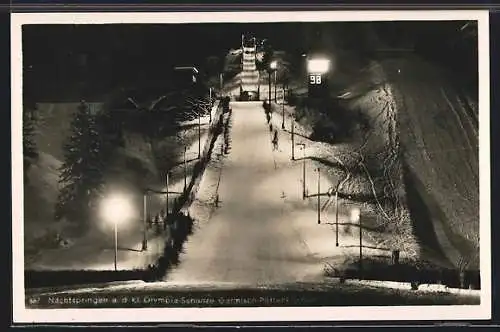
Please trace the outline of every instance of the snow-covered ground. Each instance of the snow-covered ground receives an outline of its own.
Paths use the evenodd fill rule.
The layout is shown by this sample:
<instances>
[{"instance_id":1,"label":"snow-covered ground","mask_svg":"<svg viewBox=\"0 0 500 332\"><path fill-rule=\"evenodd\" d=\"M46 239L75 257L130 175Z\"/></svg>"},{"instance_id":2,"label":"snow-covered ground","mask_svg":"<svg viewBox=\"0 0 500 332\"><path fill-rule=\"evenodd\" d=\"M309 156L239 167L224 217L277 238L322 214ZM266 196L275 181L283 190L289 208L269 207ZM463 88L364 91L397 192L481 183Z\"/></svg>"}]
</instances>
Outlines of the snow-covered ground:
<instances>
[{"instance_id":1,"label":"snow-covered ground","mask_svg":"<svg viewBox=\"0 0 500 332\"><path fill-rule=\"evenodd\" d=\"M429 213L435 235L445 257L456 267L475 269L479 268L479 155L477 109L469 103L470 99L459 91L460 82L453 82L450 75L429 63L418 59L409 58L382 62L381 66L386 74L388 82L394 87L398 110L398 118L405 163L408 167L408 173L416 192L423 200ZM423 223L424 216L415 216L415 222ZM419 232L428 231L424 226Z\"/></svg>"},{"instance_id":2,"label":"snow-covered ground","mask_svg":"<svg viewBox=\"0 0 500 332\"><path fill-rule=\"evenodd\" d=\"M166 276L167 284L194 284L235 282L252 285L290 281L315 280L323 278L324 262L342 258L346 255L354 255L359 252L357 231L353 230L350 234L340 231L340 247L335 247L335 235L332 229L331 216L321 215L322 223L318 226L316 212L317 197L310 197L303 201L301 188L302 162L290 160L290 141L287 135L280 133L279 151L273 151L270 131L260 102L233 103L230 152L222 167L219 189L220 206L212 211L208 208L195 209L192 214L201 220L193 235L188 239L178 267ZM218 169L214 167L205 174L201 189L200 203L212 200L211 189L218 180ZM314 193L317 183L317 174L309 162L306 171L306 181L310 194ZM334 185L328 177L322 177L320 183L321 193ZM378 250L366 249L365 255L376 254ZM320 205L324 204L328 199L320 195ZM345 222L348 216L341 214L340 220ZM367 246L373 245L368 239L362 242Z\"/></svg>"},{"instance_id":3,"label":"snow-covered ground","mask_svg":"<svg viewBox=\"0 0 500 332\"><path fill-rule=\"evenodd\" d=\"M33 214L34 206L25 209L30 217L25 223L25 268L35 270L65 270L69 269L108 270L114 268L114 241L112 225L95 221L98 226L83 236L79 233L71 232L72 226L65 222L53 222L52 207L57 197L57 185L59 160L54 158L53 154L58 155L58 145L49 151L50 144L54 144L54 138L64 138L65 132L56 135L52 134L41 147L41 158L30 171L30 177L34 180L26 187L25 204L38 205L38 213ZM147 231L148 251L141 251L143 235L143 197L132 193L134 212L132 219L118 227L118 249L117 265L118 269L130 269L143 268L156 261L163 252L168 232L161 229L157 231L155 225ZM141 160L144 166L150 168L144 177L159 177L150 179L150 183L161 183L161 177L154 165L155 161L149 147L144 146L139 138L128 135L125 149L118 155L123 157ZM187 184L191 181L192 171L198 156L198 119L181 124L185 128L174 139L178 145L186 145ZM177 193L181 193L184 187L184 174L183 153L174 157L173 161L175 165L172 169L169 190L174 194L169 195L169 201L172 205ZM110 183L108 190L130 190L131 194L135 189L129 179L125 182L123 170L108 179ZM68 242L61 246L56 243L51 247L44 247L40 242L46 234L58 233ZM166 196L156 195L149 202L151 215L154 216L166 207ZM200 151L204 149L208 136L207 129L210 118L208 115L201 118L202 133ZM43 113L48 120L65 119L69 121L70 114L63 118L60 113L54 114L53 107L48 109L51 113ZM165 185L153 186L153 189L162 190L166 189ZM40 135L50 135L42 127ZM36 196L41 190L45 195ZM117 174L122 174L122 177L115 178ZM40 203L43 197L44 205Z\"/></svg>"},{"instance_id":4,"label":"snow-covered ground","mask_svg":"<svg viewBox=\"0 0 500 332\"><path fill-rule=\"evenodd\" d=\"M400 250L401 258L417 258L419 247L412 233L410 221L394 230L381 228L384 222L381 216L386 210L379 206L373 193L376 188L372 186L370 174L360 170L357 164L362 139L332 144L311 139L314 132L315 123L319 122L328 126L329 119L318 114L313 110L306 110L307 114L299 121L293 120L297 112L296 108L288 105L279 105L273 104L274 114L272 121L275 128L281 128L284 113L285 122L285 128L284 132L291 136L291 126L294 122L295 143L305 144L307 150L303 151L301 146L295 146L295 158L307 157L307 163L312 170L320 167L323 175L331 181L330 186L323 191L332 193L330 197L321 206L321 211L330 222L336 218L335 189L339 190L338 206L340 223L345 222L353 208L360 209L363 223L366 227L363 235L366 240L371 242L373 247L378 248L380 258L389 259L392 250L396 249ZM387 93L380 90L367 95L365 103L370 104L370 98L376 97L381 98ZM346 262L352 259L345 255ZM290 143L288 150L291 155L291 144ZM365 147L371 145L365 143Z\"/></svg>"},{"instance_id":5,"label":"snow-covered ground","mask_svg":"<svg viewBox=\"0 0 500 332\"><path fill-rule=\"evenodd\" d=\"M376 154L385 147L399 146L398 150L402 152L398 162L404 167L404 183L399 189L406 206L411 208L411 223L402 223L398 226L401 236L392 239L392 246L403 240L409 255L446 266L476 269L478 265L479 223L479 180L477 102L460 90L460 82L454 82L446 71L415 56L402 56L397 58L372 62L364 67L356 68L345 74L344 82L337 77L337 85L345 84L341 91L331 91L331 95L336 97L344 112L361 113L369 122L368 129L356 128L358 135L351 135L346 143L326 144L311 141L318 149L317 153L335 163L332 156L348 155L355 151L361 151L367 156L375 157L372 164L376 167ZM302 116L297 129L310 138L318 124L335 129L334 114L320 114L316 110L298 105L297 110ZM344 192L352 194L363 193L370 194L371 185L367 179L354 175L344 187ZM300 95L307 91L305 83L294 86L294 95ZM334 107L330 112L337 112Z\"/></svg>"},{"instance_id":6,"label":"snow-covered ground","mask_svg":"<svg viewBox=\"0 0 500 332\"><path fill-rule=\"evenodd\" d=\"M469 96L463 94L460 88L460 82L453 82L451 75L444 70L415 56L407 56L374 62L359 74L360 83L352 85L342 93L344 106L353 110L359 109L372 117L380 114L375 123L374 129L384 128L384 121L392 120L395 124L392 129L396 131L402 154L399 160L404 168L406 200L412 212L413 233L419 243L420 251L419 255L428 259L441 261L445 265L460 268L478 269L479 225L479 176L477 108ZM372 130L370 141L374 138L379 140L388 132Z\"/></svg>"}]
</instances>

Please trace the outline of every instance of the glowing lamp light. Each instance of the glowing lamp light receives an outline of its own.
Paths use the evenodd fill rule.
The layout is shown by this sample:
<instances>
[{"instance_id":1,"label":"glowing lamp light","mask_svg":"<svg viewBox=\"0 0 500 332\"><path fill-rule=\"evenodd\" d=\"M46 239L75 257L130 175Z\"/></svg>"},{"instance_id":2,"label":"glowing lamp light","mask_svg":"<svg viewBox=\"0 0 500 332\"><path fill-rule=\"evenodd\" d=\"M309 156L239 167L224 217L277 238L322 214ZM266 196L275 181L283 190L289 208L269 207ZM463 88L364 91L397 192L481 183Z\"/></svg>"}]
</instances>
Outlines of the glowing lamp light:
<instances>
[{"instance_id":1,"label":"glowing lamp light","mask_svg":"<svg viewBox=\"0 0 500 332\"><path fill-rule=\"evenodd\" d=\"M109 222L115 223L119 223L124 221L132 216L132 211L130 202L124 197L116 195L105 199L102 203L102 207L101 214L104 219Z\"/></svg>"},{"instance_id":2,"label":"glowing lamp light","mask_svg":"<svg viewBox=\"0 0 500 332\"><path fill-rule=\"evenodd\" d=\"M330 60L326 59L310 59L312 60L308 60L307 67L309 73L321 74L325 73L329 71L330 64Z\"/></svg>"},{"instance_id":3,"label":"glowing lamp light","mask_svg":"<svg viewBox=\"0 0 500 332\"><path fill-rule=\"evenodd\" d=\"M277 69L277 61L272 61L270 64L270 69L275 70Z\"/></svg>"},{"instance_id":4,"label":"glowing lamp light","mask_svg":"<svg viewBox=\"0 0 500 332\"><path fill-rule=\"evenodd\" d=\"M354 223L359 221L360 217L360 209L358 208L354 208L352 209L351 210L351 221L354 222Z\"/></svg>"}]
</instances>

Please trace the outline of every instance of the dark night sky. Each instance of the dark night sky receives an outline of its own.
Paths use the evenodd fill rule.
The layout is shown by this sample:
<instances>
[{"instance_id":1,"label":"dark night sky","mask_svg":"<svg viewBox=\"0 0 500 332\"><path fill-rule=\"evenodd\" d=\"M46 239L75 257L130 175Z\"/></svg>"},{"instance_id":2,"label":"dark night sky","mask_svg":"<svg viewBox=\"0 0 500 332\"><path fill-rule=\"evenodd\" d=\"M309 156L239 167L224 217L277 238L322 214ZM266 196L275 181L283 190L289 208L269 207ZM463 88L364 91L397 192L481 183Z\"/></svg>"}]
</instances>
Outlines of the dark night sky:
<instances>
[{"instance_id":1,"label":"dark night sky","mask_svg":"<svg viewBox=\"0 0 500 332\"><path fill-rule=\"evenodd\" d=\"M442 57L441 61L447 64L447 58L457 59L457 49L446 49L452 40L457 40L458 28L464 22L422 22L414 23L388 22L304 23L298 22L286 23L246 24L241 23L219 24L143 24L39 25L23 26L23 56L25 69L30 67L29 72L25 71L25 87L55 84L71 84L75 80L96 82L111 86L141 74L145 76L163 75L174 66L194 64L202 69L208 56L215 55L223 57L229 49L239 47L242 33L251 32L259 38L267 38L275 49L280 49L296 55L315 47L331 49L340 48L353 50L357 52L367 52L381 46L382 42L389 43L396 46L418 45L426 56ZM87 54L87 67L78 66L82 53ZM470 62L470 55L474 56L474 50L468 50L468 58L458 59L456 63ZM478 45L473 42L465 46L469 48Z\"/></svg>"},{"instance_id":2,"label":"dark night sky","mask_svg":"<svg viewBox=\"0 0 500 332\"><path fill-rule=\"evenodd\" d=\"M40 61L45 57L47 61L56 53L63 53L71 50L104 53L126 51L129 55L136 54L143 58L155 58L156 54L161 54L162 61L175 63L180 62L199 62L208 56L214 54L224 54L230 48L234 48L239 46L241 34L245 32L254 32L257 36L268 38L278 47L288 44L283 40L283 36L289 37L301 29L301 24L241 24L196 24L132 25L128 24L100 25L74 25L26 26L24 32L24 40L25 56L28 63ZM301 41L294 38L294 43Z\"/></svg>"}]
</instances>

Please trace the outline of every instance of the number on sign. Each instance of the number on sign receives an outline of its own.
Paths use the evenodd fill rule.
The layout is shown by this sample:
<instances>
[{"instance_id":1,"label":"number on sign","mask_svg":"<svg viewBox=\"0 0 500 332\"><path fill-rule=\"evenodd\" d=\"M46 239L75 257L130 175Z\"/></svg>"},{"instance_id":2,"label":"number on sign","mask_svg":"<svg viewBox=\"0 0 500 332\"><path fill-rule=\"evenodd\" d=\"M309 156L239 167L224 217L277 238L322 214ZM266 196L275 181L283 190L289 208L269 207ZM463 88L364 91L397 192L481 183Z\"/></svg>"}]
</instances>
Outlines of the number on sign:
<instances>
[{"instance_id":1,"label":"number on sign","mask_svg":"<svg viewBox=\"0 0 500 332\"><path fill-rule=\"evenodd\" d=\"M321 84L321 75L310 75L310 84L314 84L318 85Z\"/></svg>"}]
</instances>

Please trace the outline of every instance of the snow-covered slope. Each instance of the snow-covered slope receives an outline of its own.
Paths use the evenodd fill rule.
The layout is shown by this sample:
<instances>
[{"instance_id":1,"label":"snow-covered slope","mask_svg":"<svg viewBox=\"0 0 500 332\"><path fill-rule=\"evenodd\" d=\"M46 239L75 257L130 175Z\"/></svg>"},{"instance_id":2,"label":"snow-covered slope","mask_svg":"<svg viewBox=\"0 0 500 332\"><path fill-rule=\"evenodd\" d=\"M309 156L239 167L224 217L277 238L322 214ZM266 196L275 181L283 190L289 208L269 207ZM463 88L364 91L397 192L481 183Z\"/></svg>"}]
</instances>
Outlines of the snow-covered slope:
<instances>
[{"instance_id":1,"label":"snow-covered slope","mask_svg":"<svg viewBox=\"0 0 500 332\"><path fill-rule=\"evenodd\" d=\"M58 193L59 168L64 160L62 146L70 132L69 128L73 113L77 110L78 103L39 104L36 141L40 155L39 159L31 168L28 175L30 181L24 185L24 223L25 267L46 269L57 268L112 268L112 252L108 248L113 242L111 230L99 220L95 220L92 227L87 234L83 234L67 221L55 222L54 217L54 208ZM142 239L142 193L145 187L160 190L165 189L165 181L162 170L158 167L165 158L178 165L172 171L170 182L171 190L181 192L183 185L183 170L182 166L183 146L187 146L187 174L190 178L198 150L198 133L196 120L196 127L186 123L179 132L155 142L154 147L137 133L124 132L124 146L116 149L107 168L105 176L108 192L117 191L130 194L134 205L134 224L121 226L120 238L121 244L135 250ZM158 258L152 256L130 257L139 254L133 250L120 254L121 268L142 267ZM150 203L151 212L153 216L166 206L165 198L161 196L154 196ZM204 145L208 120L208 116L202 118L201 141ZM106 263L90 258L98 254ZM149 235L154 244L156 234L151 230ZM59 242L57 235L67 242ZM172 201L176 195L170 196ZM158 247L158 253L163 249Z\"/></svg>"},{"instance_id":2,"label":"snow-covered slope","mask_svg":"<svg viewBox=\"0 0 500 332\"><path fill-rule=\"evenodd\" d=\"M415 190L414 195L420 196L433 223L435 234L443 252L453 265L478 269L479 231L479 189L478 128L477 116L468 101L460 93L444 72L429 64L417 59L401 59L381 63L388 76L389 82L395 88L398 107L398 121L404 162L407 166L408 180ZM415 223L422 223L425 215L414 212ZM415 209L421 208L418 204Z\"/></svg>"},{"instance_id":3,"label":"snow-covered slope","mask_svg":"<svg viewBox=\"0 0 500 332\"><path fill-rule=\"evenodd\" d=\"M401 55L388 59L380 59L356 68L353 64L338 69L333 75L337 75L331 87L331 97L337 97L337 106L331 106L327 114L320 115L313 107L306 107L299 103L296 108L299 114L303 115L301 122L311 135L319 123L336 131L335 119L340 119L343 112L358 122L347 135L351 151L362 152L370 162L373 172L385 170L383 158L379 153L394 151L399 153L399 164L394 171L404 170L404 178L396 174L404 200L411 213L413 233L421 244L421 257L440 257L455 267L466 268L478 268L479 223L479 180L477 103L460 88L461 83L454 81L448 73L438 67L415 56ZM294 94L301 95L307 88L300 78L295 78ZM363 185L362 180L361 185L351 186L350 190L365 188L364 192L369 193L370 186Z\"/></svg>"}]
</instances>

